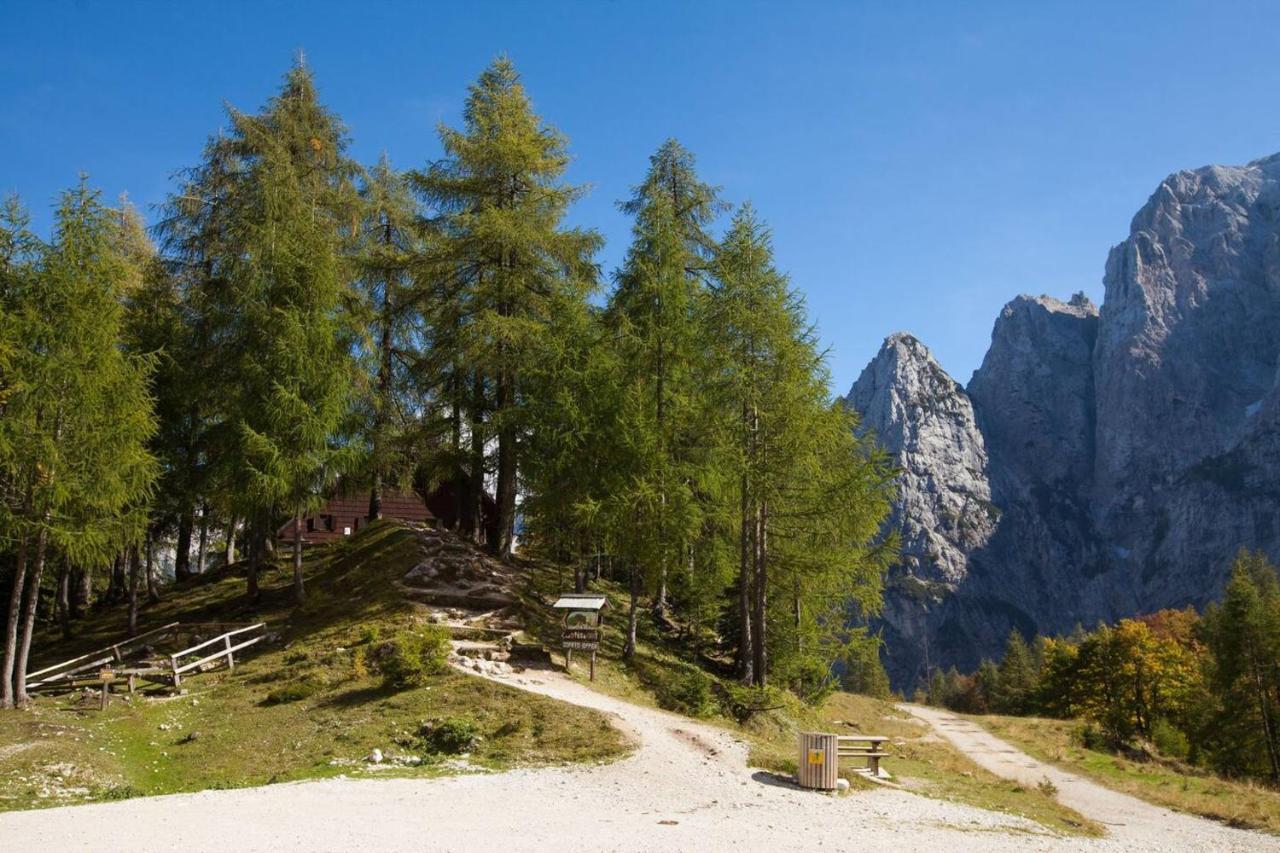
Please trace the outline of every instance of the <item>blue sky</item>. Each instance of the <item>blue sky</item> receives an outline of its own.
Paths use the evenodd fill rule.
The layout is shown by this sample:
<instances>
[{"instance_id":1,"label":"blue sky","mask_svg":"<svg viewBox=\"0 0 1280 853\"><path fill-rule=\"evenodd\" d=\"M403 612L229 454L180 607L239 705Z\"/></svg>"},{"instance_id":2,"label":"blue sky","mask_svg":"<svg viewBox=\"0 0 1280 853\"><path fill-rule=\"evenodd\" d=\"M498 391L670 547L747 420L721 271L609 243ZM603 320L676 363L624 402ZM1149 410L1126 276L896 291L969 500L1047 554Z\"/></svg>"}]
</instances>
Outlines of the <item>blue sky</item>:
<instances>
[{"instance_id":1,"label":"blue sky","mask_svg":"<svg viewBox=\"0 0 1280 853\"><path fill-rule=\"evenodd\" d=\"M435 125L457 122L466 87L494 55L505 50L515 60L539 111L572 139L572 179L593 185L571 219L601 230L609 244L599 260L611 271L626 248L629 223L614 207L643 173L648 155L670 135L696 152L701 170L732 202L751 200L773 227L779 264L803 293L830 352L835 391L843 393L888 333L904 329L919 335L962 383L981 361L999 307L1021 291L1065 297L1080 289L1099 301L1106 249L1126 236L1130 218L1168 172L1211 163L1240 163L1280 150L1280 3L747 3L304 3L0 2L0 192L18 191L44 230L55 194L84 170L111 198L124 191L145 210L165 198L173 171L197 161L204 139L224 123L223 103L254 109L273 92L296 50L304 49L325 101L349 124L354 156L371 163L384 150L400 168L418 166L439 155Z\"/></svg>"}]
</instances>

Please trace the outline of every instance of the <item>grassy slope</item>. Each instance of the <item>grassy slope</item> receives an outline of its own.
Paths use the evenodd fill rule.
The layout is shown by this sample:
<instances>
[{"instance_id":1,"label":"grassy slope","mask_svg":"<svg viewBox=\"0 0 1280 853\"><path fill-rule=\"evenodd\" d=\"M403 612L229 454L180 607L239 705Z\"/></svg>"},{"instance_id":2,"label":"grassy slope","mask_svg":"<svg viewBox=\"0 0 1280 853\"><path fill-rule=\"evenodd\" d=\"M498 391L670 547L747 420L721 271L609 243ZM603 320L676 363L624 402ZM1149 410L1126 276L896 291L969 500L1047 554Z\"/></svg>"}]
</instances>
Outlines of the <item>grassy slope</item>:
<instances>
[{"instance_id":1,"label":"grassy slope","mask_svg":"<svg viewBox=\"0 0 1280 853\"><path fill-rule=\"evenodd\" d=\"M428 755L423 765L370 767L361 759L377 747L390 756L423 754L419 747L396 745L427 719L460 715L476 722L484 738L465 765L497 769L517 765L606 760L625 754L628 746L602 715L459 674L437 675L416 690L388 691L357 662L371 639L414 624L414 613L390 585L418 559L411 534L393 524L376 525L351 540L309 556L306 567L310 598L300 611L290 607L290 575L283 569L266 573L261 603L252 607L243 601L244 578L234 573L208 576L184 588L167 590L163 601L144 610L144 628L177 620L188 622L265 620L283 639L237 666L235 673L212 672L184 681L187 696L117 699L106 712L77 707L76 697L39 698L32 711L0 714L0 810L331 776L435 775L460 770L460 763ZM113 607L85 622L80 637L69 643L41 643L40 662L55 661L117 640L123 635L124 612ZM265 697L284 686L309 697L271 705Z\"/></svg>"},{"instance_id":2,"label":"grassy slope","mask_svg":"<svg viewBox=\"0 0 1280 853\"><path fill-rule=\"evenodd\" d=\"M926 726L895 708L891 702L845 693L835 693L816 709L785 695L776 698L775 706L740 724L713 705L702 718L729 729L750 742L752 765L787 774L795 773L797 731L815 730L884 735L894 739L884 766L905 787L919 794L1025 817L1065 834L1096 836L1102 828L1038 790L1026 788L990 774L944 742L930 736ZM594 688L633 702L659 706L664 683L691 669L689 649L664 639L645 613L639 621L637 660L629 664L622 659L627 600L620 585L597 581L591 588L606 591L610 604ZM531 632L553 647L558 643L559 624L530 598L526 620ZM534 576L534 587L545 600L572 580L546 567ZM854 791L874 784L846 770ZM573 675L586 681L587 665L575 659Z\"/></svg>"},{"instance_id":3,"label":"grassy slope","mask_svg":"<svg viewBox=\"0 0 1280 853\"><path fill-rule=\"evenodd\" d=\"M1254 783L1231 781L1183 767L1151 761L1137 761L1118 755L1090 750L1080 745L1074 733L1079 724L1072 721L1022 717L993 716L968 717L1035 757L1088 777L1102 784L1160 805L1222 821L1234 826L1257 829L1280 834L1280 791Z\"/></svg>"}]
</instances>

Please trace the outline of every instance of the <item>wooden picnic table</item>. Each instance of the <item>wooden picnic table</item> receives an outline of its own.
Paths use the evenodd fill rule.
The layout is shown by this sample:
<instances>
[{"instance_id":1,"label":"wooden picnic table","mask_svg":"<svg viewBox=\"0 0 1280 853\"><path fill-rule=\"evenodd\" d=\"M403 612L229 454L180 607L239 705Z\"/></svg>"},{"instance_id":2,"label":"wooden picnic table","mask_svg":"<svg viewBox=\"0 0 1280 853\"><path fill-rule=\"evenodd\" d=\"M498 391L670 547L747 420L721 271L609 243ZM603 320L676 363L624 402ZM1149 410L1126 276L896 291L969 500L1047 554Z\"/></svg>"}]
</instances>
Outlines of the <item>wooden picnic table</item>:
<instances>
[{"instance_id":1,"label":"wooden picnic table","mask_svg":"<svg viewBox=\"0 0 1280 853\"><path fill-rule=\"evenodd\" d=\"M888 757L889 753L882 746L891 739L887 736L869 735L839 735L837 739L838 758L858 758L867 760L867 770L870 775L878 778L880 774L879 762L881 758Z\"/></svg>"}]
</instances>

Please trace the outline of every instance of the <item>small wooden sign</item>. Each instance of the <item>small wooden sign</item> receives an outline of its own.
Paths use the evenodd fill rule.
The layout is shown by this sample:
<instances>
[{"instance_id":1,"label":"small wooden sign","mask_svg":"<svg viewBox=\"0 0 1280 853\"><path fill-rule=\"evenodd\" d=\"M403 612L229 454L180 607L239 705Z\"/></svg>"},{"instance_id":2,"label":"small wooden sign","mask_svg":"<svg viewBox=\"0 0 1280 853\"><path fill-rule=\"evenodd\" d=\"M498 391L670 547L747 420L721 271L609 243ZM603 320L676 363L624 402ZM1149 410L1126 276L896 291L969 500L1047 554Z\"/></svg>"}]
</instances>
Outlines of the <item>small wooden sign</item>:
<instances>
[{"instance_id":1,"label":"small wooden sign","mask_svg":"<svg viewBox=\"0 0 1280 853\"><path fill-rule=\"evenodd\" d=\"M114 681L116 677L114 671L110 668L101 668L98 674L99 680L105 683L109 683Z\"/></svg>"},{"instance_id":2,"label":"small wooden sign","mask_svg":"<svg viewBox=\"0 0 1280 853\"><path fill-rule=\"evenodd\" d=\"M565 628L563 631L563 639L567 641L594 642L598 642L600 638L600 629L596 628Z\"/></svg>"}]
</instances>

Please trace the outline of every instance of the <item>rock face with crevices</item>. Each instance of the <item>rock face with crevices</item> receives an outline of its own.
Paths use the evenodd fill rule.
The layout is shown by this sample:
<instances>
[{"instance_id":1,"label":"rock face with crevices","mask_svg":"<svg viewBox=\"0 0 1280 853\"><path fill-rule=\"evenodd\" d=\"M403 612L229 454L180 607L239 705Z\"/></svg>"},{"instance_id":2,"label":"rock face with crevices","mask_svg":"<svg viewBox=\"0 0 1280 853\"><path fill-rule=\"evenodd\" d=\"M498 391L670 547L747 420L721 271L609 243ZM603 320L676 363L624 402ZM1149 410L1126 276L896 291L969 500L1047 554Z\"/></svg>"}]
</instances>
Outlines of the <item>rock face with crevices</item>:
<instances>
[{"instance_id":1,"label":"rock face with crevices","mask_svg":"<svg viewBox=\"0 0 1280 853\"><path fill-rule=\"evenodd\" d=\"M1206 604L1220 593L1235 552L1242 546L1280 553L1280 154L1238 167L1206 167L1169 176L1134 218L1129 237L1109 252L1101 311L1080 294L1067 301L1020 295L1005 306L996 321L988 354L964 390L946 374L921 343L901 332L890 337L845 398L898 461L902 472L894 522L902 532L904 557L887 582L885 616L891 676L898 687L914 686L932 666L971 668L983 657L997 655L1010 629L1050 633L1165 607Z\"/></svg>"}]
</instances>

